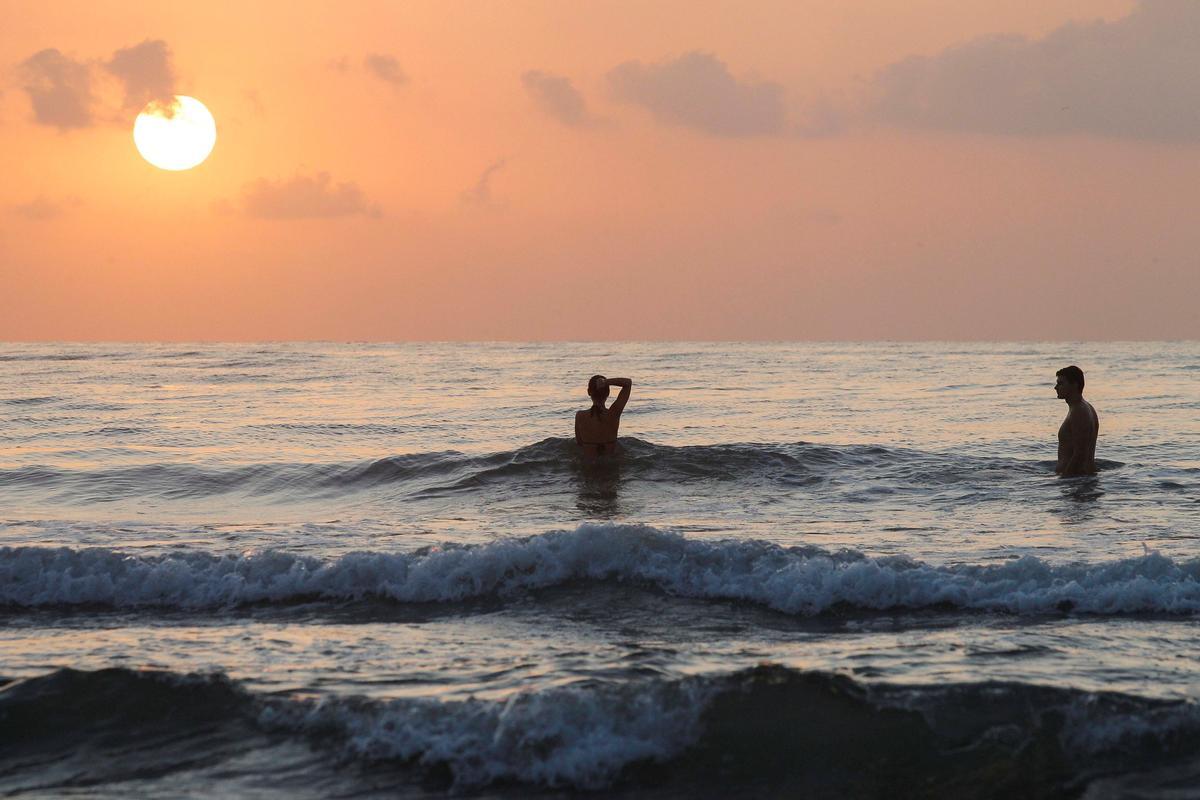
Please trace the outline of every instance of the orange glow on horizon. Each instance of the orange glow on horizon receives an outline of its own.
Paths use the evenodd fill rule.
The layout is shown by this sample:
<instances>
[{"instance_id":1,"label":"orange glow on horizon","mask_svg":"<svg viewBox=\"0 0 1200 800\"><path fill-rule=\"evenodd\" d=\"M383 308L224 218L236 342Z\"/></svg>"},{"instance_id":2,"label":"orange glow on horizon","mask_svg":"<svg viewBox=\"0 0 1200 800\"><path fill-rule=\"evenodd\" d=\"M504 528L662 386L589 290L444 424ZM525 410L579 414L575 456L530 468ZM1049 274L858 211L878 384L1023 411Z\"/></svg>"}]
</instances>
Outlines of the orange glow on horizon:
<instances>
[{"instance_id":1,"label":"orange glow on horizon","mask_svg":"<svg viewBox=\"0 0 1200 800\"><path fill-rule=\"evenodd\" d=\"M1066 25L1118 25L1138 8L1132 0L1082 0L1025 9L995 2L885 2L854 10L837 3L763 0L734 15L721 3L623 3L565 7L547 0L514 7L365 3L342 9L318 3L184 6L129 2L100 12L84 2L28 7L0 32L0 48L18 79L0 95L0 146L14 154L0 190L0 339L567 339L1186 338L1200 335L1188 298L1200 291L1193 259L1200 237L1186 216L1200 181L1196 143L1116 130L1056 132L1052 115L1034 133L973 131L903 123L871 109L893 68L1005 32L1032 44ZM127 138L130 115L167 90L204 99L220 122L219 156L175 177L146 168Z\"/></svg>"}]
</instances>

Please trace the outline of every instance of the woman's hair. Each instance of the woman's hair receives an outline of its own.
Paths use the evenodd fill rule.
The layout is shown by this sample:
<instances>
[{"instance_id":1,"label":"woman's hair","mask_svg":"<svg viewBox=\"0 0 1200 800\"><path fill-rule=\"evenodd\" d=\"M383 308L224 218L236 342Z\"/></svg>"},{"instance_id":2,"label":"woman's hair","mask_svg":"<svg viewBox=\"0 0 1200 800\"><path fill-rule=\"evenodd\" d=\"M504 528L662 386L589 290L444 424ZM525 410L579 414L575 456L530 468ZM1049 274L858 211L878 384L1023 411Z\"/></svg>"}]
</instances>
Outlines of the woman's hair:
<instances>
[{"instance_id":1,"label":"woman's hair","mask_svg":"<svg viewBox=\"0 0 1200 800\"><path fill-rule=\"evenodd\" d=\"M597 405L594 404L590 412L594 417L604 413L603 401L609 397L610 390L603 375L596 375L592 376L589 380L587 390L589 396L601 402Z\"/></svg>"}]
</instances>

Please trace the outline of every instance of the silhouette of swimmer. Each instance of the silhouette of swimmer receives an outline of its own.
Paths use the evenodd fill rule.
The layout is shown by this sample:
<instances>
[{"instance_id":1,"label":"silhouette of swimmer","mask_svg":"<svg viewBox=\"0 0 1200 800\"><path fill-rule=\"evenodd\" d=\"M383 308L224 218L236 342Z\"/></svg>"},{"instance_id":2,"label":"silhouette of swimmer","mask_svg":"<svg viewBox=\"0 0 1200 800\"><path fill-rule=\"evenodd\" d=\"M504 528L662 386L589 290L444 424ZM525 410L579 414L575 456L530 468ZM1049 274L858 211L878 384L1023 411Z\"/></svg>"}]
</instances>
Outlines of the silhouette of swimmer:
<instances>
[{"instance_id":1,"label":"silhouette of swimmer","mask_svg":"<svg viewBox=\"0 0 1200 800\"><path fill-rule=\"evenodd\" d=\"M1095 450L1099 427L1098 415L1092 405L1083 399L1082 394L1085 382L1084 375L1079 367L1072 365L1057 371L1055 388L1057 397L1067 403L1069 410L1058 432L1058 457L1055 472L1063 476L1091 475L1096 473Z\"/></svg>"},{"instance_id":2,"label":"silhouette of swimmer","mask_svg":"<svg viewBox=\"0 0 1200 800\"><path fill-rule=\"evenodd\" d=\"M575 420L575 437L585 456L591 458L615 454L619 451L617 440L620 417L631 393L632 381L627 378L614 378L608 379L601 375L595 375L589 380L587 391L592 400L592 408L576 412ZM617 398L608 408L604 407L612 385L620 386L621 390Z\"/></svg>"}]
</instances>

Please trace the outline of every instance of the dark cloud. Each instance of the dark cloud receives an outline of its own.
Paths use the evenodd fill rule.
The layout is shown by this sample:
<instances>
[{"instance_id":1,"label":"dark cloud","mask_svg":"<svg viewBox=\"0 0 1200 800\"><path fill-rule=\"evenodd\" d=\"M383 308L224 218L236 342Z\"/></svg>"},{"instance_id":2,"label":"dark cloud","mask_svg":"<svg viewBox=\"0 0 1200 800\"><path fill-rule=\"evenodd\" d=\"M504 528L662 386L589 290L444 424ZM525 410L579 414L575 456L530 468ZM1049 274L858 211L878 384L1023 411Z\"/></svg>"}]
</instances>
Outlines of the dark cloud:
<instances>
[{"instance_id":1,"label":"dark cloud","mask_svg":"<svg viewBox=\"0 0 1200 800\"><path fill-rule=\"evenodd\" d=\"M786 132L786 117L782 87L772 82L736 79L729 71L726 65L711 53L691 52L669 61L652 64L632 61L621 64L607 73L609 83L617 99L645 107L659 120L700 130L717 136L734 137L772 135Z\"/></svg>"},{"instance_id":2,"label":"dark cloud","mask_svg":"<svg viewBox=\"0 0 1200 800\"><path fill-rule=\"evenodd\" d=\"M572 126L583 126L591 122L583 96L575 89L568 78L538 70L529 70L521 75L522 83L539 108L565 124Z\"/></svg>"},{"instance_id":3,"label":"dark cloud","mask_svg":"<svg viewBox=\"0 0 1200 800\"><path fill-rule=\"evenodd\" d=\"M35 121L40 124L52 126L65 130L88 127L94 122L91 110L92 98L90 69L86 63L72 59L56 49L45 49L34 54L19 64L17 68L25 90L31 100Z\"/></svg>"},{"instance_id":4,"label":"dark cloud","mask_svg":"<svg viewBox=\"0 0 1200 800\"><path fill-rule=\"evenodd\" d=\"M866 114L876 121L915 127L1013 135L1085 134L1155 140L1194 140L1200 137L1200 4L1195 0L1143 0L1129 16L1110 22L1069 23L1036 40L1014 35L982 37L929 57L912 57L889 66L875 76Z\"/></svg>"},{"instance_id":5,"label":"dark cloud","mask_svg":"<svg viewBox=\"0 0 1200 800\"><path fill-rule=\"evenodd\" d=\"M381 216L379 205L369 203L361 189L353 182L333 183L328 173L321 172L312 177L298 175L290 179L277 181L261 179L247 186L243 194L243 210L249 216L267 219L327 218L358 215Z\"/></svg>"},{"instance_id":6,"label":"dark cloud","mask_svg":"<svg viewBox=\"0 0 1200 800\"><path fill-rule=\"evenodd\" d=\"M117 50L104 67L121 81L124 87L124 108L139 110L151 102L157 103L169 110L174 104L176 78L171 59L171 52L163 40L147 40L137 45Z\"/></svg>"},{"instance_id":7,"label":"dark cloud","mask_svg":"<svg viewBox=\"0 0 1200 800\"><path fill-rule=\"evenodd\" d=\"M368 54L363 61L363 65L371 74L380 79L395 86L404 85L408 80L397 59L389 55L383 54Z\"/></svg>"},{"instance_id":8,"label":"dark cloud","mask_svg":"<svg viewBox=\"0 0 1200 800\"><path fill-rule=\"evenodd\" d=\"M462 193L461 200L465 205L476 206L488 205L492 200L491 181L494 175L506 166L508 158L501 158L486 167L479 177L475 185Z\"/></svg>"}]
</instances>

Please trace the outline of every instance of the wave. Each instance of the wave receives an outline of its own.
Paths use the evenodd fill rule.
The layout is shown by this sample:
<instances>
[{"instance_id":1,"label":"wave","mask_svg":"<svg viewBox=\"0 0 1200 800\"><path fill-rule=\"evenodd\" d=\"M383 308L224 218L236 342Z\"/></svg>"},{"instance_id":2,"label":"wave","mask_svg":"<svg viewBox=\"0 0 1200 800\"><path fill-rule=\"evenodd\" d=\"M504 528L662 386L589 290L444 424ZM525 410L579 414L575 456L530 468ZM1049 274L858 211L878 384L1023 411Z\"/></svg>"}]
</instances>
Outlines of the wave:
<instances>
[{"instance_id":1,"label":"wave","mask_svg":"<svg viewBox=\"0 0 1200 800\"><path fill-rule=\"evenodd\" d=\"M822 789L818 796L894 796L894 792L919 790L922 796L1057 796L1065 791L1131 774L1147 786L1156 768L1178 780L1181 766L1196 772L1195 752L1200 742L1200 711L1195 704L1015 683L969 683L919 687L859 683L845 676L763 665L733 673L613 682L586 681L514 694L505 700L278 696L255 694L220 674L190 675L116 668L87 672L67 669L12 683L0 691L0 788L19 791L28 780L43 791L56 785L46 768L48 754L86 752L87 758L67 757L66 779L78 785L171 775L205 764L243 759L247 751L277 747L281 740L301 739L313 750L291 766L311 779L335 770L345 781L395 775L398 768L409 770L408 780L459 790L516 783L563 789L622 789L652 796L727 796L731 786L761 796L754 788ZM357 772L340 768L348 758L359 763Z\"/></svg>"},{"instance_id":2,"label":"wave","mask_svg":"<svg viewBox=\"0 0 1200 800\"><path fill-rule=\"evenodd\" d=\"M584 463L572 439L550 438L515 450L479 455L450 451L417 453L355 463L266 463L223 467L188 464L155 464L87 470L34 465L0 470L0 488L56 492L55 499L66 502L110 501L129 497L196 498L231 493L250 495L283 494L308 498L383 488L420 497L469 492L488 487L524 486L531 480L544 484L558 482L566 489L595 480L633 479L658 482L737 482L790 488L825 485L852 485L863 480L893 484L899 492L984 482L991 488L1025 478L1050 477L1052 462L966 456L870 446L829 446L806 443L675 446L659 445L631 437L622 439L623 455L610 463ZM334 425L305 433L335 436L362 433ZM1099 462L1102 470L1121 466L1119 462Z\"/></svg>"},{"instance_id":3,"label":"wave","mask_svg":"<svg viewBox=\"0 0 1200 800\"><path fill-rule=\"evenodd\" d=\"M0 361L5 362L44 361L81 361L109 357L113 354L103 353L30 353L28 354L0 354Z\"/></svg>"},{"instance_id":4,"label":"wave","mask_svg":"<svg viewBox=\"0 0 1200 800\"><path fill-rule=\"evenodd\" d=\"M54 396L34 396L30 397L22 397L0 400L0 404L21 406L26 405L39 405L57 402L60 398Z\"/></svg>"},{"instance_id":5,"label":"wave","mask_svg":"<svg viewBox=\"0 0 1200 800\"><path fill-rule=\"evenodd\" d=\"M229 609L249 604L377 600L399 603L455 603L476 598L505 596L579 582L610 581L649 587L682 597L744 602L795 615L811 616L843 610L939 609L1031 615L1074 613L1102 615L1141 614L1195 614L1200 611L1200 559L1179 562L1152 552L1141 557L1104 562L1054 564L1032 556L991 565L931 565L900 556L872 557L850 550L833 552L814 547L786 547L755 540L700 541L645 526L587 523L574 530L475 545L447 544L406 553L354 552L330 561L272 550L232 556L182 550L162 555L131 554L102 548L0 547L0 604L12 607L99 606L116 608Z\"/></svg>"}]
</instances>

